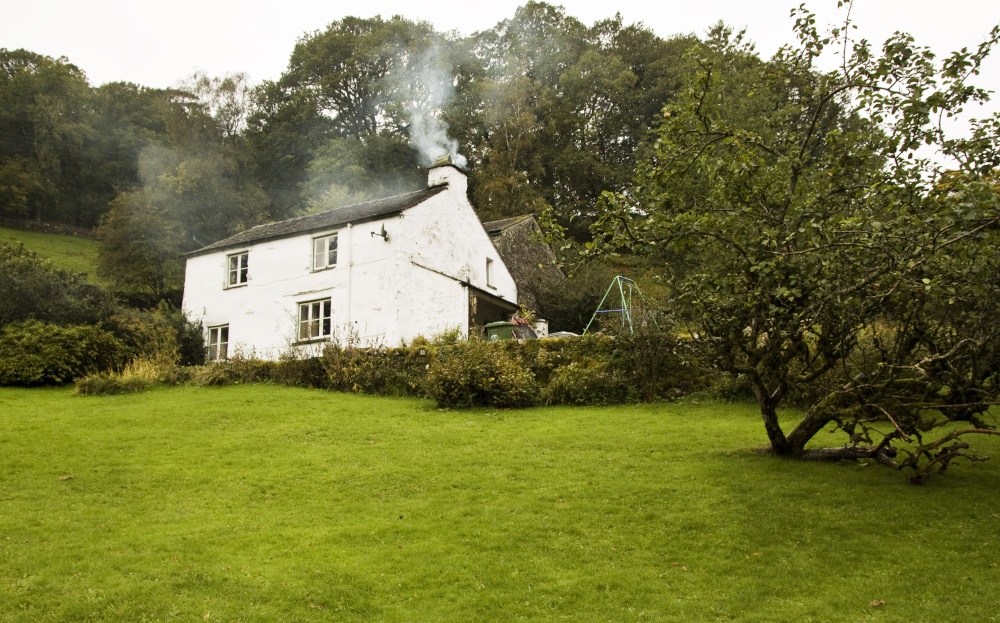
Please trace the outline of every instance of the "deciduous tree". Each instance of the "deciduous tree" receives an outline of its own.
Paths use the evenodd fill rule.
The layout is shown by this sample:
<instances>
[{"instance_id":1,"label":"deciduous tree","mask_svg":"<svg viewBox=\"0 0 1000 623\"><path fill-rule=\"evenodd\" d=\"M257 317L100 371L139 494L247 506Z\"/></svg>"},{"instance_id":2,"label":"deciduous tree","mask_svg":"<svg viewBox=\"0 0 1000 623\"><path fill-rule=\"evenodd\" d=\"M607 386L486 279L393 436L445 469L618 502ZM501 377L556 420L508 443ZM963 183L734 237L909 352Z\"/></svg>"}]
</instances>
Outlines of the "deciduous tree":
<instances>
[{"instance_id":1,"label":"deciduous tree","mask_svg":"<svg viewBox=\"0 0 1000 623\"><path fill-rule=\"evenodd\" d=\"M912 469L915 481L963 456L975 459L963 438L970 433L997 434L996 421L988 412L1000 388L998 290L1000 202L992 172L1000 162L1000 117L972 123L971 137L949 137L943 120L988 97L968 83L1000 36L996 27L983 45L938 59L906 34L896 34L877 52L867 42L850 40L850 21L821 35L811 14L803 8L793 11L798 45L783 48L768 62L761 61L741 39L722 27L691 56L698 66L677 103L665 107L653 154L643 164L630 193L606 196L589 253L625 248L671 260L668 270L695 344L719 369L746 380L757 399L771 451L780 456L828 459L869 458ZM808 406L804 417L787 429L777 410L794 397ZM847 433L838 448L806 446L829 425ZM839 70L822 70L819 59L834 50ZM943 174L941 161L956 171Z\"/></svg>"}]
</instances>

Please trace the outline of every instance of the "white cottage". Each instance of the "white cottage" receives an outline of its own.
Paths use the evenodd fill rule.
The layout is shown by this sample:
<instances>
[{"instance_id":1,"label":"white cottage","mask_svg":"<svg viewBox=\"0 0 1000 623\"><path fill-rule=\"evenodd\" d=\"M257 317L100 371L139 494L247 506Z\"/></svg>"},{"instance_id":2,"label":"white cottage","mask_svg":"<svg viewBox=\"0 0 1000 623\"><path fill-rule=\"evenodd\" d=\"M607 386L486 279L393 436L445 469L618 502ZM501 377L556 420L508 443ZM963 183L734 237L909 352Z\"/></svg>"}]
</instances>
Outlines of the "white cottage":
<instances>
[{"instance_id":1,"label":"white cottage","mask_svg":"<svg viewBox=\"0 0 1000 623\"><path fill-rule=\"evenodd\" d=\"M330 340L367 346L395 346L423 335L428 337L457 328L467 335L488 322L509 319L517 307L517 287L468 200L466 174L449 163L430 169L427 189L283 221L257 226L187 255L183 308L189 318L203 322L210 360L236 352L271 360L293 349L314 353Z\"/></svg>"}]
</instances>

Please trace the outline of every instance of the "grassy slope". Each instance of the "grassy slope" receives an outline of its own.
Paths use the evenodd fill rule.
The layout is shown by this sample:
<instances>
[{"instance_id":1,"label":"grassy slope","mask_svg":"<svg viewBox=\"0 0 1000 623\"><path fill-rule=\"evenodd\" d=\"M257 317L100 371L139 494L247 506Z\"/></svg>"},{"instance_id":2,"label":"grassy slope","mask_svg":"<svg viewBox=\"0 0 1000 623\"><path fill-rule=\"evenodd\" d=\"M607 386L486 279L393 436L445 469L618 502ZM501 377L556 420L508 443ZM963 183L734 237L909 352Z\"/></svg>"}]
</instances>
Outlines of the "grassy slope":
<instances>
[{"instance_id":1,"label":"grassy slope","mask_svg":"<svg viewBox=\"0 0 1000 623\"><path fill-rule=\"evenodd\" d=\"M177 388L124 397L81 398L64 389L0 389L0 621L504 621L527 620L620 621L996 621L1000 612L998 530L1000 465L963 466L923 487L908 486L899 474L876 466L797 464L757 456L748 450L764 440L751 407L709 404L459 412L435 411L422 401L368 398L258 385L220 389Z\"/></svg>"},{"instance_id":2,"label":"grassy slope","mask_svg":"<svg viewBox=\"0 0 1000 623\"><path fill-rule=\"evenodd\" d=\"M37 253L41 256L51 260L57 267L87 273L89 281L97 283L96 270L99 242L95 240L66 235L18 230L0 227L0 242L15 244L20 241L26 248Z\"/></svg>"}]
</instances>

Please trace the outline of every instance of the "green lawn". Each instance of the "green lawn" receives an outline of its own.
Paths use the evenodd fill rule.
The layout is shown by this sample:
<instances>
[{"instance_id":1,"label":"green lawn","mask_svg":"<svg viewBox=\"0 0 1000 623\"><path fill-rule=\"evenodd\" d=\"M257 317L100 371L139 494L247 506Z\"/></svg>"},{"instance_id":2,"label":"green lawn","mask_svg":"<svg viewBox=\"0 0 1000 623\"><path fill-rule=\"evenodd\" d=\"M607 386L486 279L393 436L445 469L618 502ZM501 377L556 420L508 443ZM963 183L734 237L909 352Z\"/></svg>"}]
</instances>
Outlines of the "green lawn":
<instances>
[{"instance_id":1,"label":"green lawn","mask_svg":"<svg viewBox=\"0 0 1000 623\"><path fill-rule=\"evenodd\" d=\"M26 248L50 260L59 268L69 269L88 274L88 280L95 283L99 281L96 277L96 272L99 244L97 240L59 234L18 230L0 227L0 243L23 243Z\"/></svg>"},{"instance_id":2,"label":"green lawn","mask_svg":"<svg viewBox=\"0 0 1000 623\"><path fill-rule=\"evenodd\" d=\"M219 389L182 387L123 397L77 397L68 389L0 389L0 621L767 621L983 622L1000 620L1000 496L1000 464L963 465L921 487L907 485L902 474L877 466L798 464L755 455L764 437L752 407L717 403L459 412L434 410L428 401L361 397L272 386L238 386Z\"/></svg>"}]
</instances>

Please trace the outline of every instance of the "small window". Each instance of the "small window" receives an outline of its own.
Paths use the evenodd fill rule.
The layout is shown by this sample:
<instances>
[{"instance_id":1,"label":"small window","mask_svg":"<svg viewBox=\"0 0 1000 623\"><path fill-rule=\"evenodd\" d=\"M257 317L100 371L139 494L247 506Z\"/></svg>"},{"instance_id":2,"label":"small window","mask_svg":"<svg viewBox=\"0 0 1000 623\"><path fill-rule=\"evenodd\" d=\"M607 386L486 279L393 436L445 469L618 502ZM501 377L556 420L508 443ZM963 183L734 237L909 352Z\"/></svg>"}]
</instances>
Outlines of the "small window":
<instances>
[{"instance_id":1,"label":"small window","mask_svg":"<svg viewBox=\"0 0 1000 623\"><path fill-rule=\"evenodd\" d=\"M247 284L248 280L248 252L241 253L228 256L227 264L228 268L227 287L233 287Z\"/></svg>"},{"instance_id":2,"label":"small window","mask_svg":"<svg viewBox=\"0 0 1000 623\"><path fill-rule=\"evenodd\" d=\"M486 282L487 286L492 287L494 286L493 281L493 260L487 257L486 262Z\"/></svg>"},{"instance_id":3,"label":"small window","mask_svg":"<svg viewBox=\"0 0 1000 623\"><path fill-rule=\"evenodd\" d=\"M222 325L208 328L208 361L218 361L227 359L228 355L229 329L229 325Z\"/></svg>"},{"instance_id":4,"label":"small window","mask_svg":"<svg viewBox=\"0 0 1000 623\"><path fill-rule=\"evenodd\" d=\"M299 323L298 336L301 341L331 337L332 332L331 309L331 299L315 301L299 304Z\"/></svg>"},{"instance_id":5,"label":"small window","mask_svg":"<svg viewBox=\"0 0 1000 623\"><path fill-rule=\"evenodd\" d=\"M318 270L335 267L337 262L338 238L336 234L313 239L313 270Z\"/></svg>"}]
</instances>

